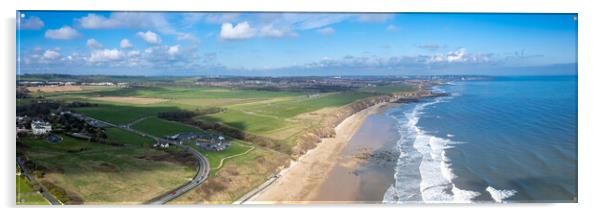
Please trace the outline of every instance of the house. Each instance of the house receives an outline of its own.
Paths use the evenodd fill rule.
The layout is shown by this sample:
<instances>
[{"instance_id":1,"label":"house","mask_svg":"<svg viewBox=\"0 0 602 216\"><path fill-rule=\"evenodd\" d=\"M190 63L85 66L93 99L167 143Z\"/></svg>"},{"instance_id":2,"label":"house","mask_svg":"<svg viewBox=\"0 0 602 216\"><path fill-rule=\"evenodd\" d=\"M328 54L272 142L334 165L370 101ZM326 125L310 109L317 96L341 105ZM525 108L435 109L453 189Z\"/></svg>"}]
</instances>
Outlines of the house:
<instances>
[{"instance_id":1,"label":"house","mask_svg":"<svg viewBox=\"0 0 602 216\"><path fill-rule=\"evenodd\" d=\"M198 146L208 151L222 151L228 148L230 144L223 135L215 133L207 133L209 132L203 133L188 132L184 133L180 133L170 136L164 137L168 140L179 142L181 144L189 142L194 142Z\"/></svg>"},{"instance_id":2,"label":"house","mask_svg":"<svg viewBox=\"0 0 602 216\"><path fill-rule=\"evenodd\" d=\"M47 122L36 120L31 123L32 133L35 135L43 135L51 132L52 130L51 124Z\"/></svg>"},{"instance_id":3,"label":"house","mask_svg":"<svg viewBox=\"0 0 602 216\"><path fill-rule=\"evenodd\" d=\"M220 135L220 136L215 137L211 137L208 139L199 139L196 141L196 145L202 148L207 151L222 151L226 149L230 146L230 143L226 141L225 137Z\"/></svg>"},{"instance_id":4,"label":"house","mask_svg":"<svg viewBox=\"0 0 602 216\"><path fill-rule=\"evenodd\" d=\"M158 148L169 148L170 144L168 143L157 143L153 145L153 147Z\"/></svg>"}]
</instances>

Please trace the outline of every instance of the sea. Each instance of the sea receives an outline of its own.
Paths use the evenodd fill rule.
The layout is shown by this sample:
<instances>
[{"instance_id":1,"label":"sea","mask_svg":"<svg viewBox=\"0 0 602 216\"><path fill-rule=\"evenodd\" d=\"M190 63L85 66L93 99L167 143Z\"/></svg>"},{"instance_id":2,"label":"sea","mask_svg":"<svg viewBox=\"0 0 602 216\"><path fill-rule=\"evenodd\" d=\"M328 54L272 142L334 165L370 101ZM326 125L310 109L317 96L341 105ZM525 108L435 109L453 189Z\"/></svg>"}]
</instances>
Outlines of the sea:
<instances>
[{"instance_id":1,"label":"sea","mask_svg":"<svg viewBox=\"0 0 602 216\"><path fill-rule=\"evenodd\" d=\"M383 203L443 203L508 202L577 202L577 130L577 76L526 76L524 77L495 77L485 80L455 81L433 88L434 91L447 92L450 96L435 98L391 108L384 114L395 120L399 138L395 147L399 154L394 170L394 180L383 195Z\"/></svg>"}]
</instances>

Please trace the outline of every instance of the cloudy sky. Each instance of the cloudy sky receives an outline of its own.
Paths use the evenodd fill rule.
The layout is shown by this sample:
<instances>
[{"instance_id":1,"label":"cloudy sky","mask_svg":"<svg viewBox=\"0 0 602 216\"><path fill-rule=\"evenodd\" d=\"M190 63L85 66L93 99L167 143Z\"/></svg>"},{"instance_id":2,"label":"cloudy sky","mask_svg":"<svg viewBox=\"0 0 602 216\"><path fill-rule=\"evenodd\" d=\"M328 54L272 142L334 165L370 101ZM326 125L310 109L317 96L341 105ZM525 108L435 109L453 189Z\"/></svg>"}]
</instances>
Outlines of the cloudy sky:
<instances>
[{"instance_id":1,"label":"cloudy sky","mask_svg":"<svg viewBox=\"0 0 602 216\"><path fill-rule=\"evenodd\" d=\"M269 76L312 75L396 75L419 74L490 74L494 75L539 74L574 74L577 60L577 22L574 14L440 14L314 13L183 13L101 12L19 11L17 15L17 56L19 73L107 74L132 75L265 75Z\"/></svg>"}]
</instances>

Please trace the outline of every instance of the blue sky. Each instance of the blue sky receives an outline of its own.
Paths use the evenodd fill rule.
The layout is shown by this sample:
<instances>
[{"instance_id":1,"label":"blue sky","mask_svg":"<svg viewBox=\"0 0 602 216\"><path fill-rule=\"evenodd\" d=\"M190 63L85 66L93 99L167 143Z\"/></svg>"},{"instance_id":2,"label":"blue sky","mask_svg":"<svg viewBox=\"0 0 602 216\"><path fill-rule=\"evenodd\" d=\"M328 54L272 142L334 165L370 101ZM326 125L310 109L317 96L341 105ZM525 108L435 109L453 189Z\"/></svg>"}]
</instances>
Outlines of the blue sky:
<instances>
[{"instance_id":1,"label":"blue sky","mask_svg":"<svg viewBox=\"0 0 602 216\"><path fill-rule=\"evenodd\" d=\"M376 13L176 13L112 12L21 11L17 14L18 64L19 73L111 74L128 75L252 75L284 76L323 75L389 75L456 74L512 75L521 74L576 74L577 23L575 14L482 14Z\"/></svg>"}]
</instances>

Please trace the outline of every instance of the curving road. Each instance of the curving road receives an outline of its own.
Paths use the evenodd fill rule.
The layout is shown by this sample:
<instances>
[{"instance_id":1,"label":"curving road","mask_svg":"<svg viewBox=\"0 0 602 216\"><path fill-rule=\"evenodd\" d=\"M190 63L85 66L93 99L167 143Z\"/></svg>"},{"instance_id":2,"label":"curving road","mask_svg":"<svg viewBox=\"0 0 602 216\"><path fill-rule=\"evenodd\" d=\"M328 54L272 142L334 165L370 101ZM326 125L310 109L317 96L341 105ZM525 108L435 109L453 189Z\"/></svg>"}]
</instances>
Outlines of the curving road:
<instances>
[{"instance_id":1,"label":"curving road","mask_svg":"<svg viewBox=\"0 0 602 216\"><path fill-rule=\"evenodd\" d=\"M188 152L193 154L197 159L199 163L196 176L188 183L170 192L152 200L148 204L164 204L176 198L203 183L207 178L209 176L210 168L208 160L197 151L187 146L176 144L181 147L186 149Z\"/></svg>"},{"instance_id":2,"label":"curving road","mask_svg":"<svg viewBox=\"0 0 602 216\"><path fill-rule=\"evenodd\" d=\"M198 163L197 172L194 178L188 183L173 190L168 193L162 195L153 199L146 203L158 205L164 204L170 201L191 190L204 182L208 177L210 172L210 168L208 160L197 151L188 146L183 145L173 141L162 139L153 135L140 131L134 129L130 127L130 126L143 120L148 117L144 117L134 121L134 122L124 125L119 126L112 123L96 119L86 116L86 118L100 122L110 126L121 128L126 130L140 135L145 137L149 137L153 139L157 142L169 143L170 145L174 145L184 149L188 152L194 155Z\"/></svg>"}]
</instances>

